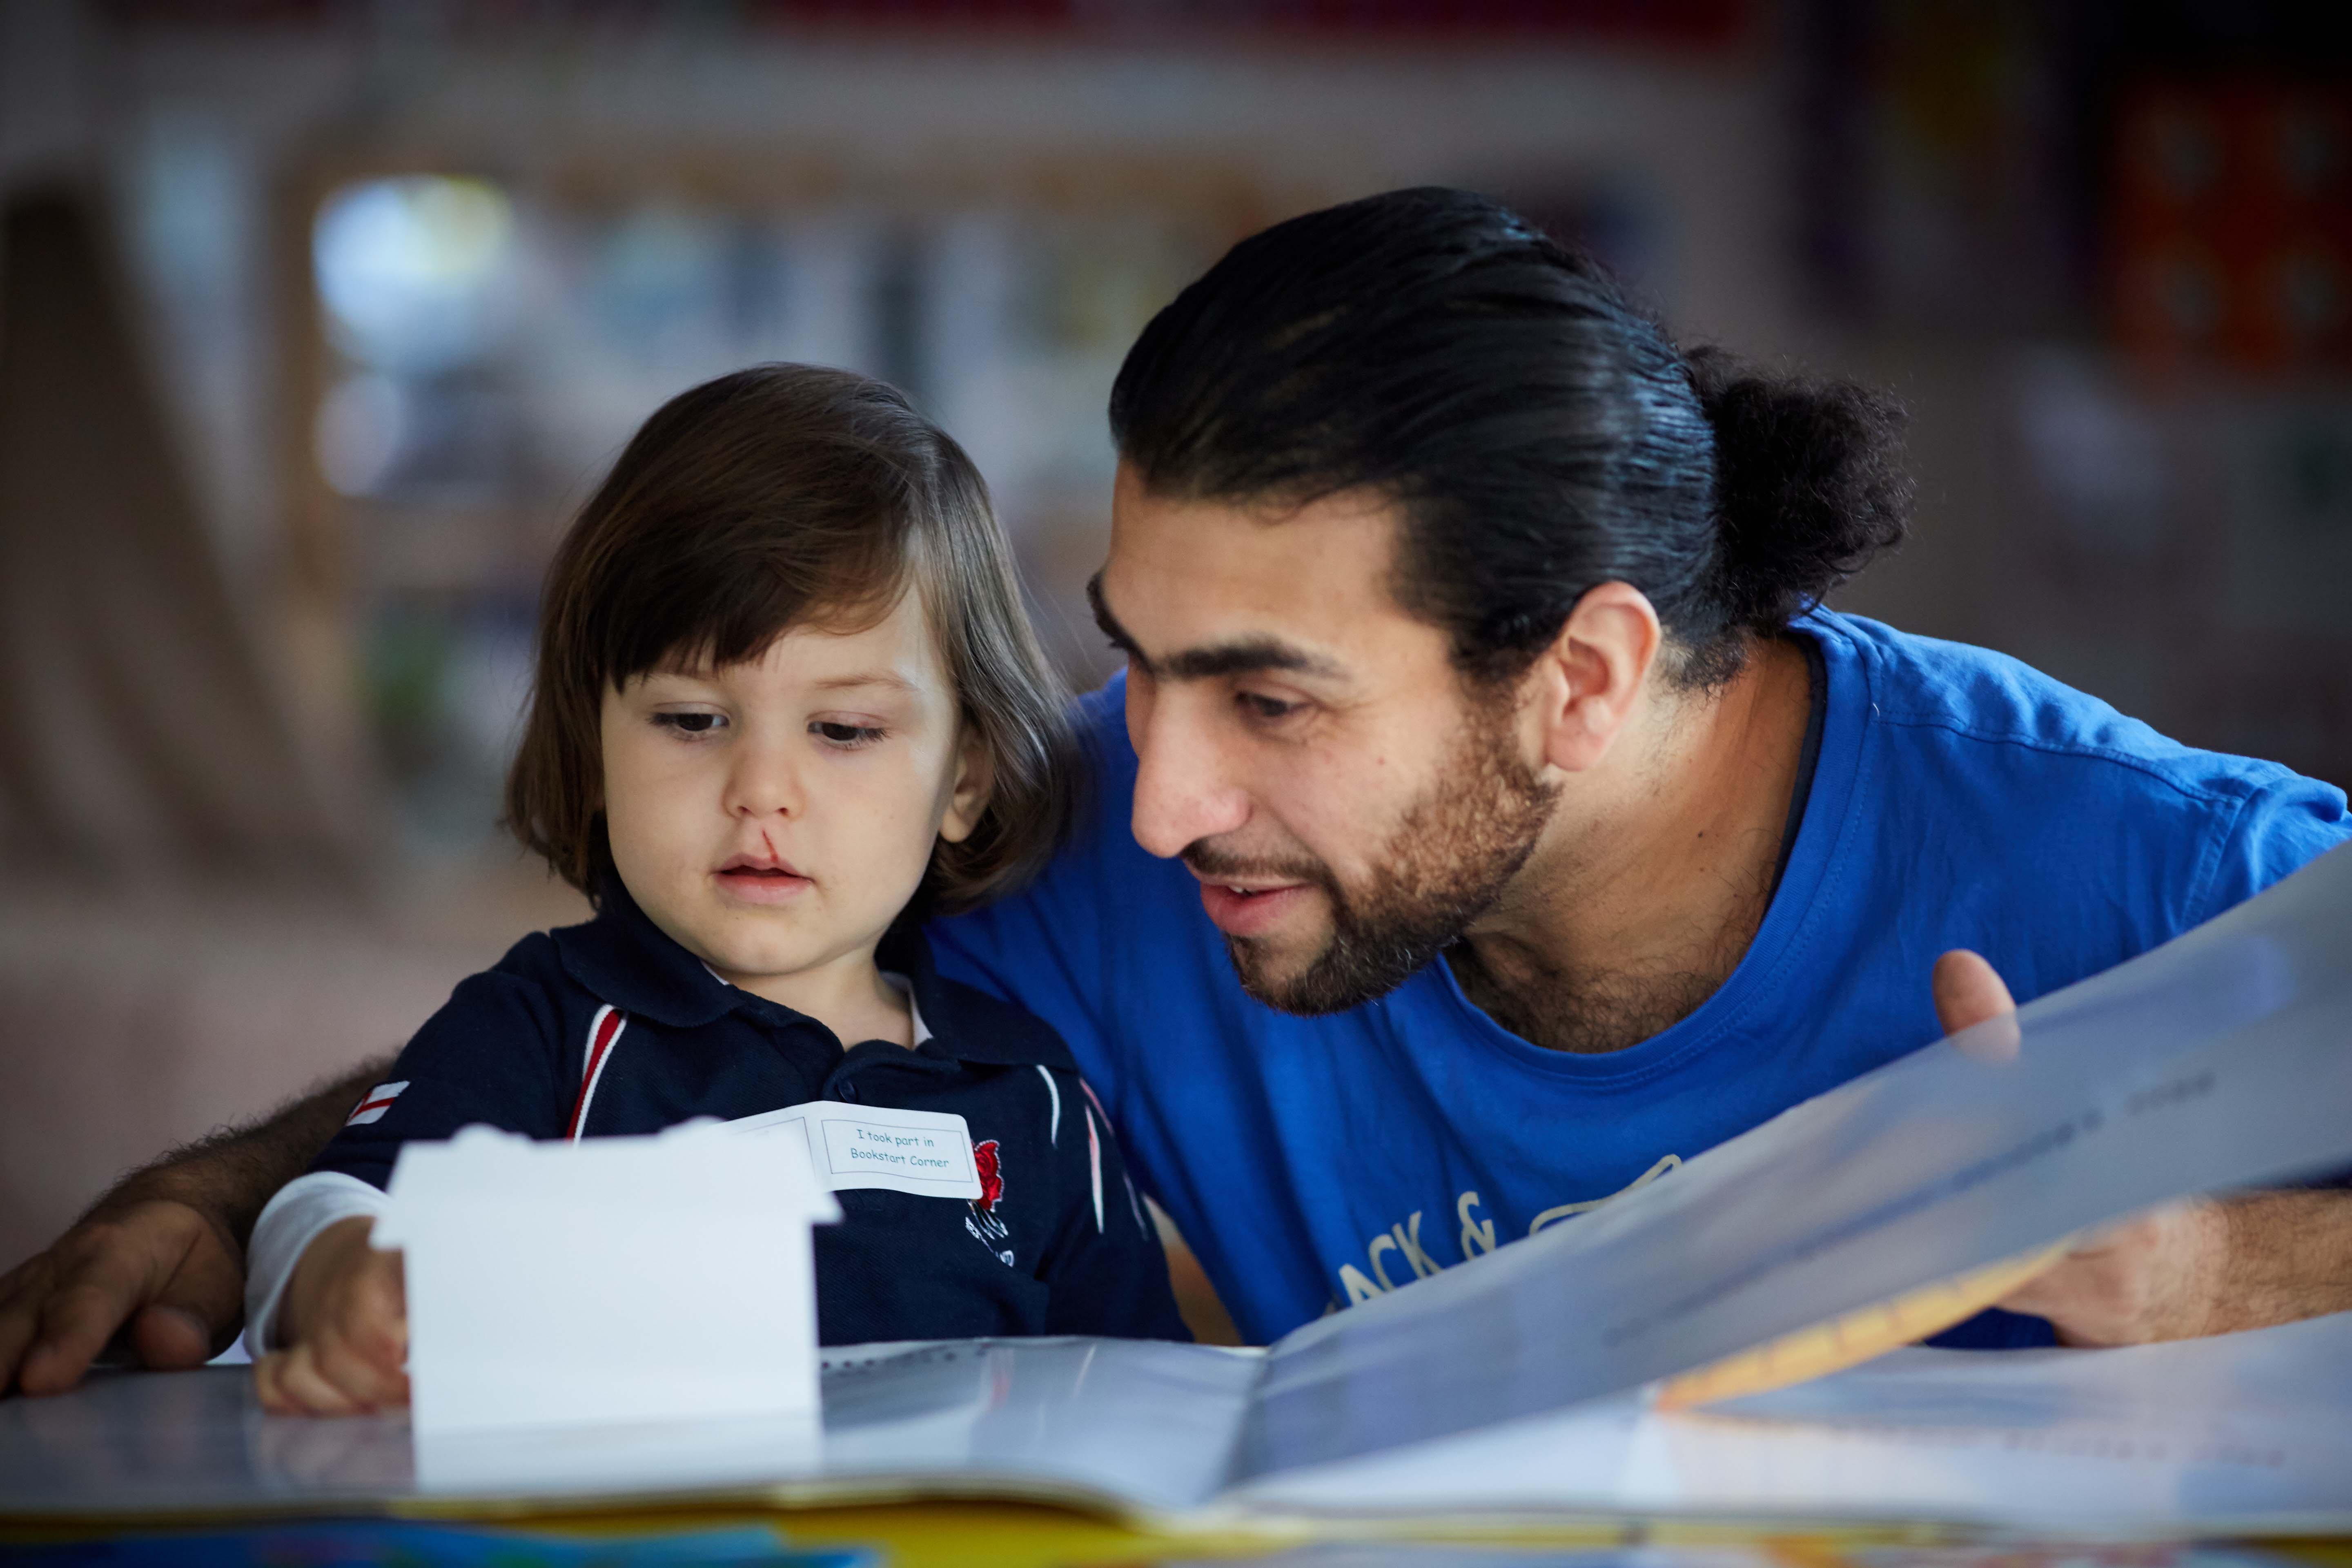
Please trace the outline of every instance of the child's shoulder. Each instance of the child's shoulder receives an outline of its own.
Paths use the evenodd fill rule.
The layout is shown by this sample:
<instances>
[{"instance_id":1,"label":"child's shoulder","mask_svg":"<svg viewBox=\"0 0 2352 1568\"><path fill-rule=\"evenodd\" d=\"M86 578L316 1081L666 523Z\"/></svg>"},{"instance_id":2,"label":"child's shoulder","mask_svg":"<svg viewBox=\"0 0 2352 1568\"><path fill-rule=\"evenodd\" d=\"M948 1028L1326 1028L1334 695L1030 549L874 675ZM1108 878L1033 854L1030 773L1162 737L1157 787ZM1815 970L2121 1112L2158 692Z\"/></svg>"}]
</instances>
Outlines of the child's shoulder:
<instances>
[{"instance_id":1,"label":"child's shoulder","mask_svg":"<svg viewBox=\"0 0 2352 1568\"><path fill-rule=\"evenodd\" d=\"M595 999L567 972L557 931L534 931L514 943L493 966L457 982L450 997L419 1035L472 1034L483 1031L509 1032L525 1024L552 1038L569 1035L572 1015L595 1005Z\"/></svg>"},{"instance_id":2,"label":"child's shoulder","mask_svg":"<svg viewBox=\"0 0 2352 1568\"><path fill-rule=\"evenodd\" d=\"M1020 1005L941 974L934 960L929 933L920 923L909 921L894 927L883 939L876 953L877 963L887 974L901 977L910 985L925 1027L946 1054L976 1066L1035 1067L1077 1074L1076 1062L1060 1033L1050 1024Z\"/></svg>"},{"instance_id":3,"label":"child's shoulder","mask_svg":"<svg viewBox=\"0 0 2352 1568\"><path fill-rule=\"evenodd\" d=\"M509 975L517 978L551 984L563 979L559 939L585 929L584 925L532 931L517 941L488 973Z\"/></svg>"},{"instance_id":4,"label":"child's shoulder","mask_svg":"<svg viewBox=\"0 0 2352 1568\"><path fill-rule=\"evenodd\" d=\"M451 1137L463 1126L479 1122L539 1138L558 1138L567 1131L564 1113L577 1097L585 1042L593 1034L600 1005L566 972L559 932L536 932L513 944L493 966L458 981L448 999L411 1037L376 1093L385 1103L379 1114L346 1128L341 1139L356 1172L381 1186L390 1173L390 1151L406 1141ZM352 1139L373 1153L353 1153Z\"/></svg>"},{"instance_id":5,"label":"child's shoulder","mask_svg":"<svg viewBox=\"0 0 2352 1568\"><path fill-rule=\"evenodd\" d=\"M529 990L543 991L553 996L579 988L576 981L567 973L559 939L572 927L531 932L516 942L492 967L470 977L461 987L481 982L481 988L504 993Z\"/></svg>"},{"instance_id":6,"label":"child's shoulder","mask_svg":"<svg viewBox=\"0 0 2352 1568\"><path fill-rule=\"evenodd\" d=\"M1025 1066L1036 1065L1076 1076L1079 1068L1061 1035L1050 1024L1021 1006L961 983L941 977L933 979L937 1001L945 1004L945 1023L956 1040L958 1055L967 1060Z\"/></svg>"}]
</instances>

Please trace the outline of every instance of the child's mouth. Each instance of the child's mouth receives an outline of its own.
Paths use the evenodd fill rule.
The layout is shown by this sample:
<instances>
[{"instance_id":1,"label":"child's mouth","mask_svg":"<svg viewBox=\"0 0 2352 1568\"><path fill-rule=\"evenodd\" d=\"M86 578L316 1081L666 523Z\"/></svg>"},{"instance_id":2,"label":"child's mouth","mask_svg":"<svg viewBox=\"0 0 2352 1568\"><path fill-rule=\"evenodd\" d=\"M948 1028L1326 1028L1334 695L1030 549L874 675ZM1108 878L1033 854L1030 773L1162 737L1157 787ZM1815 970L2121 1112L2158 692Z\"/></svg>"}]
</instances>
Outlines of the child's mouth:
<instances>
[{"instance_id":1,"label":"child's mouth","mask_svg":"<svg viewBox=\"0 0 2352 1568\"><path fill-rule=\"evenodd\" d=\"M719 885L736 897L750 902L774 903L793 898L812 884L810 879L786 865L735 861L723 866L713 874Z\"/></svg>"}]
</instances>

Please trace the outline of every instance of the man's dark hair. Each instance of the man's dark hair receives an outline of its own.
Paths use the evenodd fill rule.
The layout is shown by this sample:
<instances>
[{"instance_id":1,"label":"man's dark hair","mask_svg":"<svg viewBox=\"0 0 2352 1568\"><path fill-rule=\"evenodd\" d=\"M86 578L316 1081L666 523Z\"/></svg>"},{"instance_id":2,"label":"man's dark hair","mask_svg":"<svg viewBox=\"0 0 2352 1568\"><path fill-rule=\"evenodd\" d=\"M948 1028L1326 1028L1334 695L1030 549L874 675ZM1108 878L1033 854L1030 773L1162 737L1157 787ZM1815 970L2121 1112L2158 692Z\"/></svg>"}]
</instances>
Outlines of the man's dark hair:
<instances>
[{"instance_id":1,"label":"man's dark hair","mask_svg":"<svg viewBox=\"0 0 2352 1568\"><path fill-rule=\"evenodd\" d=\"M722 667L754 658L795 626L853 631L878 622L910 590L923 607L969 731L977 733L992 765L990 795L976 827L962 842L937 844L919 901L948 910L970 906L1021 882L1051 858L1073 813L1078 776L1064 689L1045 660L1024 609L1011 552L971 459L892 387L846 371L771 363L731 374L681 394L655 413L626 447L558 549L543 588L533 699L506 791L507 824L521 843L593 898L613 866L603 811L601 718L604 693L658 668Z\"/></svg>"},{"instance_id":2,"label":"man's dark hair","mask_svg":"<svg viewBox=\"0 0 2352 1568\"><path fill-rule=\"evenodd\" d=\"M1891 401L1851 383L1759 376L1709 351L1687 356L1595 265L1493 201L1461 190L1422 188L1386 194L1299 216L1244 240L1152 320L1126 359L1112 394L1109 420L1119 452L1151 492L1182 499L1293 505L1351 489L1386 492L1406 518L1393 583L1401 605L1450 634L1456 666L1478 683L1516 678L1555 637L1581 595L1599 583L1622 579L1648 595L1668 634L1674 674L1685 685L1711 686L1738 670L1752 636L1779 630L1903 534L1909 488L1895 458L1903 416Z\"/></svg>"}]
</instances>

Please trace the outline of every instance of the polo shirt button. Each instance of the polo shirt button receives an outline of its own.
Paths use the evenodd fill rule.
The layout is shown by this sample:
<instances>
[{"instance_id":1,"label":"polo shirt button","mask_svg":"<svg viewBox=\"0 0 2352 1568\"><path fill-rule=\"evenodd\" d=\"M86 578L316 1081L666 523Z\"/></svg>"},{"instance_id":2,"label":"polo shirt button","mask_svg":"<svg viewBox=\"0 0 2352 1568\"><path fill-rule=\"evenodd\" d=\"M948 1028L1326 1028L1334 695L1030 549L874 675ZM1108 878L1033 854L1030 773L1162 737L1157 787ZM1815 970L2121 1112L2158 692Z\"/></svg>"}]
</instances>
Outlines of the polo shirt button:
<instances>
[{"instance_id":1,"label":"polo shirt button","mask_svg":"<svg viewBox=\"0 0 2352 1568\"><path fill-rule=\"evenodd\" d=\"M840 1100L845 1102L856 1102L858 1098L855 1083L844 1083L838 1087L836 1091Z\"/></svg>"}]
</instances>

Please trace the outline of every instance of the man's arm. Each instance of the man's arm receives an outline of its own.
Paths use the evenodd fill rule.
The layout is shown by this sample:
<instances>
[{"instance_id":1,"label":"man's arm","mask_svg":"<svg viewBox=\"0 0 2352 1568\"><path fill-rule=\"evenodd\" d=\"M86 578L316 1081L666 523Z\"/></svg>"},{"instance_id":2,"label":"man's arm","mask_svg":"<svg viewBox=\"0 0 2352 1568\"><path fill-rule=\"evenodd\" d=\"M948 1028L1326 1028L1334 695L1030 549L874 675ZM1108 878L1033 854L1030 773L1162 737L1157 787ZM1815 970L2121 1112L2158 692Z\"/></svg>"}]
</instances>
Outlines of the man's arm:
<instances>
[{"instance_id":1,"label":"man's arm","mask_svg":"<svg viewBox=\"0 0 2352 1568\"><path fill-rule=\"evenodd\" d=\"M2234 1332L2352 1309L2352 1193L2330 1190L2252 1192L2169 1205L2088 1237L2059 1264L2002 1301L2004 1308L2050 1318L2064 1343L2095 1346L2130 1344Z\"/></svg>"},{"instance_id":2,"label":"man's arm","mask_svg":"<svg viewBox=\"0 0 2352 1568\"><path fill-rule=\"evenodd\" d=\"M142 1365L164 1369L198 1365L227 1344L242 1321L243 1253L252 1225L275 1191L307 1168L388 1064L377 1058L245 1127L227 1129L175 1151L119 1182L52 1246L0 1278L0 1391L43 1394L70 1390L120 1330Z\"/></svg>"},{"instance_id":3,"label":"man's arm","mask_svg":"<svg viewBox=\"0 0 2352 1568\"><path fill-rule=\"evenodd\" d=\"M2065 1258L2000 1303L2008 1310L2048 1318L2063 1343L2094 1346L2149 1342L2239 1331L2352 1309L2352 1192L2338 1190L2253 1191L2168 1205L2087 1237ZM1939 1020L1949 1034L2015 1010L2009 993L1990 965L1974 952L1954 952L1939 960L1933 977ZM2002 1048L1998 1038L1979 1047Z\"/></svg>"}]
</instances>

